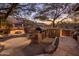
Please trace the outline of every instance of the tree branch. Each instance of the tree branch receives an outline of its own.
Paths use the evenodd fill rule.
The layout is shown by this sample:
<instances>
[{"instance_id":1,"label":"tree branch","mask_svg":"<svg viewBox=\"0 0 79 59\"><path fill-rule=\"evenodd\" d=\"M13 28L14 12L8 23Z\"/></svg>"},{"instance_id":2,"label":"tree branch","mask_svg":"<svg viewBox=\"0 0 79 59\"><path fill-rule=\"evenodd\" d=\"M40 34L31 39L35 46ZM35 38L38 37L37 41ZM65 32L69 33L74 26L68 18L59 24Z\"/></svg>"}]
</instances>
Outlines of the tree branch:
<instances>
[{"instance_id":1,"label":"tree branch","mask_svg":"<svg viewBox=\"0 0 79 59\"><path fill-rule=\"evenodd\" d=\"M5 16L5 20L8 16L17 5L17 3L13 3L11 7L9 9L6 15Z\"/></svg>"}]
</instances>

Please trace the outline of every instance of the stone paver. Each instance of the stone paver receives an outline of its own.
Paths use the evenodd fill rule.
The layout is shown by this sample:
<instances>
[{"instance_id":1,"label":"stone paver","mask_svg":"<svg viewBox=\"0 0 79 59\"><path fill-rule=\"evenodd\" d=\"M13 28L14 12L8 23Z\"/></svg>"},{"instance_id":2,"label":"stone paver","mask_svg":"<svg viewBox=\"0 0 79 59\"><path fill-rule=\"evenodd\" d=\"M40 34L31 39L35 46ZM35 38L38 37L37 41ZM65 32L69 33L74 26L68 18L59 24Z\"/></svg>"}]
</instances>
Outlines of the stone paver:
<instances>
[{"instance_id":1,"label":"stone paver","mask_svg":"<svg viewBox=\"0 0 79 59\"><path fill-rule=\"evenodd\" d=\"M71 56L74 55L76 56L77 54L79 57L79 49L77 48L78 44L73 38L69 37L64 37L60 38L59 46L55 53L52 55L59 55L57 56L61 55L59 56L71 55Z\"/></svg>"},{"instance_id":2,"label":"stone paver","mask_svg":"<svg viewBox=\"0 0 79 59\"><path fill-rule=\"evenodd\" d=\"M19 56L28 55L33 55L30 53L33 52L31 53L38 53L38 51L39 51L41 52L39 53L44 52L39 50L41 50L43 49L39 48L41 46L38 46L39 49L36 48L37 45L32 46L32 45L28 47L26 46L28 45L29 45L31 41L30 42L27 38L23 37L18 37L20 38L15 38L5 41L4 42L6 46L4 47L8 48L8 49L1 52L0 53L0 54L5 55L16 55L14 56L18 55L16 56L21 55ZM73 38L69 37L61 37L59 41L59 46L57 50L52 54L40 54L36 56L50 56L48 55L53 56L79 56L79 48L77 48L78 46L78 44ZM27 47L25 49L20 46L25 46ZM31 50L30 49L33 49L31 51L31 52L30 52L27 52ZM20 48L17 48L18 47Z\"/></svg>"},{"instance_id":3,"label":"stone paver","mask_svg":"<svg viewBox=\"0 0 79 59\"><path fill-rule=\"evenodd\" d=\"M25 45L27 46L28 45L32 42L31 41L30 39L27 39L27 37L17 37L19 38L14 38L7 40L3 42L0 42L1 44L5 46L5 50L7 48L14 48L19 47Z\"/></svg>"}]
</instances>

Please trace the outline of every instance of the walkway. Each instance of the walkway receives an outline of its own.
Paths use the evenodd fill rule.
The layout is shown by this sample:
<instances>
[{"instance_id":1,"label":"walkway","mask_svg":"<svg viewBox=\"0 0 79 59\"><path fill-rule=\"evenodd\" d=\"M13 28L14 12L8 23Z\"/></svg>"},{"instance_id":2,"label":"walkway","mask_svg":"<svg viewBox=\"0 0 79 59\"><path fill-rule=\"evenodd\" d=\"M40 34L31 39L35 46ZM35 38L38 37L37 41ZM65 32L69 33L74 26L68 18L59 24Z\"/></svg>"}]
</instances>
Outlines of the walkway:
<instances>
[{"instance_id":1,"label":"walkway","mask_svg":"<svg viewBox=\"0 0 79 59\"><path fill-rule=\"evenodd\" d=\"M5 45L5 48L7 48L7 50L4 50L2 52L0 52L1 55L21 55L21 56L24 56L24 55L29 55L29 52L28 51L30 51L30 50L27 50L27 48L33 49L31 50L32 52L36 53L40 51L40 53L42 53L43 51L40 51L40 50L43 50L41 48L39 49L38 47L37 49L35 48L36 47L36 45L33 46L31 45L30 47L27 47L27 45L29 45L31 41L24 37L19 37L19 38L13 38L14 39L6 40L6 41L4 41L4 42L6 45ZM62 37L62 38L60 38L59 46L58 49L53 54L51 54L52 56L79 56L79 48L76 47L78 46L78 43L72 38L71 37ZM39 54L40 56L42 55L43 57L44 55L50 55L50 54ZM24 47L26 46L26 48L24 49ZM36 49L36 50L35 49ZM26 51L27 50L27 51Z\"/></svg>"},{"instance_id":2,"label":"walkway","mask_svg":"<svg viewBox=\"0 0 79 59\"><path fill-rule=\"evenodd\" d=\"M55 53L52 55L59 56L73 56L71 55L75 56L79 56L79 50L78 46L79 46L78 44L73 38L69 37L64 37L60 38L59 46Z\"/></svg>"}]
</instances>

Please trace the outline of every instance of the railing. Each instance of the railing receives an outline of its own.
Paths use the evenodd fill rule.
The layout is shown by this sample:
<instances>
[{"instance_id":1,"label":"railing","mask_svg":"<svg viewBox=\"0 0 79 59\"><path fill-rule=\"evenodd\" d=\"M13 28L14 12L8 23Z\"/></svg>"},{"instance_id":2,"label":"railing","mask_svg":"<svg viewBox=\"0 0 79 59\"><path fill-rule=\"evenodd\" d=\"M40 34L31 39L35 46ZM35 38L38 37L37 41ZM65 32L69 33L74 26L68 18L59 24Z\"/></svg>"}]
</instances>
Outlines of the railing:
<instances>
[{"instance_id":1,"label":"railing","mask_svg":"<svg viewBox=\"0 0 79 59\"><path fill-rule=\"evenodd\" d=\"M40 43L44 41L47 42L48 40L48 44L50 42L51 44L52 39L56 38L54 37L59 37L60 35L60 30L58 29L48 29L44 30L40 31L42 32L38 31L35 31L31 33L30 32L31 36L28 37L34 40L32 41L37 40L38 42L39 43Z\"/></svg>"},{"instance_id":2,"label":"railing","mask_svg":"<svg viewBox=\"0 0 79 59\"><path fill-rule=\"evenodd\" d=\"M58 29L48 29L44 30L40 33L38 34L41 35L42 38L40 39L43 39L47 37L50 38L55 38L57 35L59 38L60 34L60 30Z\"/></svg>"}]
</instances>

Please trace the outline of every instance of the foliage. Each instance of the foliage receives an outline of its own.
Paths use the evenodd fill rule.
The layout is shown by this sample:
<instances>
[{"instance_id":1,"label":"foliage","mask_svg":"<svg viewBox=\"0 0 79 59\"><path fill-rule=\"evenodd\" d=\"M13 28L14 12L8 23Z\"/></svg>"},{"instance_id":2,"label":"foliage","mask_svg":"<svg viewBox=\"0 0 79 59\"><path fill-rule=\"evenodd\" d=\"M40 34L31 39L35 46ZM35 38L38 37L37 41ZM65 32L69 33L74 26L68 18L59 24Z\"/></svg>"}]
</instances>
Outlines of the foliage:
<instances>
[{"instance_id":1,"label":"foliage","mask_svg":"<svg viewBox=\"0 0 79 59\"><path fill-rule=\"evenodd\" d=\"M16 4L16 5L15 4L8 4L8 6L7 5L6 3L5 6L4 6L4 4L1 5L5 7L6 6L7 8L3 8L0 6L1 7L0 9L6 9L5 11L7 11L7 8L11 9L11 12L7 14L11 15L11 16L16 16L16 17L19 16L19 17L27 17L32 20L32 19L49 20L49 19L53 19L52 23L53 23L53 26L55 26L55 21L56 21L56 19L58 19L62 14L71 14L73 12L73 9L75 5L78 5L74 3L27 3L25 4L25 3L18 3L18 4ZM14 8L11 7L12 5L15 5ZM63 19L63 20L65 20ZM8 7L9 6L9 7Z\"/></svg>"},{"instance_id":2,"label":"foliage","mask_svg":"<svg viewBox=\"0 0 79 59\"><path fill-rule=\"evenodd\" d=\"M1 33L0 34L8 34L9 33L11 28L11 23L10 25L8 21L4 19L0 19L0 29Z\"/></svg>"},{"instance_id":3,"label":"foliage","mask_svg":"<svg viewBox=\"0 0 79 59\"><path fill-rule=\"evenodd\" d=\"M46 20L50 19L49 18L45 16L36 16L35 19Z\"/></svg>"}]
</instances>

